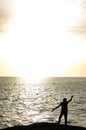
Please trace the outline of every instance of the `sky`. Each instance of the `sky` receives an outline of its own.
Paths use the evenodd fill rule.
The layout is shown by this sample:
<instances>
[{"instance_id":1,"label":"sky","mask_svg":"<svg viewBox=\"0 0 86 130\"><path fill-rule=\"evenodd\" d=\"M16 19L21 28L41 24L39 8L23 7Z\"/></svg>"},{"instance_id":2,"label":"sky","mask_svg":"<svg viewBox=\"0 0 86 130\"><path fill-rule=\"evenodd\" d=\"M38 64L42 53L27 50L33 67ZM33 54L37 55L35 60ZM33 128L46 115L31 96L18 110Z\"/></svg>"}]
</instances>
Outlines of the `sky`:
<instances>
[{"instance_id":1,"label":"sky","mask_svg":"<svg viewBox=\"0 0 86 130\"><path fill-rule=\"evenodd\" d=\"M36 0L0 0L0 76L22 76L36 79L36 78L56 76L86 77L86 0L42 0L44 1Z\"/></svg>"}]
</instances>

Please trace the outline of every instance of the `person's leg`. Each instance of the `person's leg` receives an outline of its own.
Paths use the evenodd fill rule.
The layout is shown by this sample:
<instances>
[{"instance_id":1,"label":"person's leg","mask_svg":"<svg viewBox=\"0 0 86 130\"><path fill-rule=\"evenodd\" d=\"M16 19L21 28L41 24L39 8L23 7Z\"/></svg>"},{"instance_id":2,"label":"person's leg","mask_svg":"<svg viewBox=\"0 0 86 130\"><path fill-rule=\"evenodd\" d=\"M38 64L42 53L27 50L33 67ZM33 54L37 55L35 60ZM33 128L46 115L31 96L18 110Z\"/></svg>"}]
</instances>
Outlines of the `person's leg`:
<instances>
[{"instance_id":1,"label":"person's leg","mask_svg":"<svg viewBox=\"0 0 86 130\"><path fill-rule=\"evenodd\" d=\"M64 114L65 121L65 125L67 125L67 113Z\"/></svg>"},{"instance_id":2,"label":"person's leg","mask_svg":"<svg viewBox=\"0 0 86 130\"><path fill-rule=\"evenodd\" d=\"M60 124L61 119L63 115L62 111L59 116L58 124Z\"/></svg>"}]
</instances>

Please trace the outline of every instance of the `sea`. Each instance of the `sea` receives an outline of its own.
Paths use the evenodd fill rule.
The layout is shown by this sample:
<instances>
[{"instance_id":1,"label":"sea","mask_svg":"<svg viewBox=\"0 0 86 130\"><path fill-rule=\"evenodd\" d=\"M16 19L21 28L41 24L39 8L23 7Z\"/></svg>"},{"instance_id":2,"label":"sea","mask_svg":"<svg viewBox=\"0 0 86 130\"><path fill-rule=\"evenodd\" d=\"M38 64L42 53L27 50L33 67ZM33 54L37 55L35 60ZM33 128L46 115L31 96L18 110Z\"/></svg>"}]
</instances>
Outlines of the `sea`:
<instances>
[{"instance_id":1,"label":"sea","mask_svg":"<svg viewBox=\"0 0 86 130\"><path fill-rule=\"evenodd\" d=\"M6 128L8 127L12 127L17 125L21 126L22 125L27 125L38 122L49 122L56 123L58 120L61 108L60 107L54 111L52 113L51 110L62 102L63 98L67 98L68 101L73 94L73 98L71 102L69 103L68 108L69 108L68 115L68 125L79 126L86 127L86 77L49 77L42 79L38 81L32 81L27 78L11 77L0 77L0 129ZM62 117L61 124L64 124L64 117Z\"/></svg>"}]
</instances>

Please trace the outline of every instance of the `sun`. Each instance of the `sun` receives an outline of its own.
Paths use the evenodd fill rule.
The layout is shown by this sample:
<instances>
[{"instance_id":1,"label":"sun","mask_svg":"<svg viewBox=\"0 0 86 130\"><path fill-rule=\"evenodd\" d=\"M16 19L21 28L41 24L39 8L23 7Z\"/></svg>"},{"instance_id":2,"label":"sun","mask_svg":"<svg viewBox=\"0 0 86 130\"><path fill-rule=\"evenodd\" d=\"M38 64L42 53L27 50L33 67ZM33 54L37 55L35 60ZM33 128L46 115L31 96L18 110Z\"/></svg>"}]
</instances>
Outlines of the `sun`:
<instances>
[{"instance_id":1,"label":"sun","mask_svg":"<svg viewBox=\"0 0 86 130\"><path fill-rule=\"evenodd\" d=\"M11 68L13 74L17 76L28 78L32 80L36 80L49 76L60 76L64 75L63 71L67 68L68 68L74 64L83 57L85 50L83 50L84 45L82 39L66 32L65 30L67 26L68 26L78 19L79 16L79 6L77 7L78 11L72 12L72 5L69 9L69 14L66 7L68 6L67 3L62 4L61 1L56 2L52 2L48 0L42 2L38 0L33 2L26 0L17 0L16 3L15 14L13 18L10 22L9 25L8 32L1 41L1 46L0 51L3 59L7 65ZM70 20L70 12L72 17ZM76 9L75 6L74 9Z\"/></svg>"}]
</instances>

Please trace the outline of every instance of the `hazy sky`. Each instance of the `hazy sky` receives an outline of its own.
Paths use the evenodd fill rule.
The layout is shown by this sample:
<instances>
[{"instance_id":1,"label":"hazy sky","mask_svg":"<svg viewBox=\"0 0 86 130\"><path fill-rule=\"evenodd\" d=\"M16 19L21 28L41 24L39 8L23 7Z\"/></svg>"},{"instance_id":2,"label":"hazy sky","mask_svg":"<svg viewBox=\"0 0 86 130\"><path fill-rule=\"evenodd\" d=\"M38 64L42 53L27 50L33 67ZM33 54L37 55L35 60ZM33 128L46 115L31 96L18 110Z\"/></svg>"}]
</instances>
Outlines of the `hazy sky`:
<instances>
[{"instance_id":1,"label":"hazy sky","mask_svg":"<svg viewBox=\"0 0 86 130\"><path fill-rule=\"evenodd\" d=\"M34 78L48 76L86 76L86 0L42 0L44 1L36 0L0 0L0 75L3 76L15 75L19 76L34 77Z\"/></svg>"},{"instance_id":2,"label":"hazy sky","mask_svg":"<svg viewBox=\"0 0 86 130\"><path fill-rule=\"evenodd\" d=\"M13 9L14 1L12 0L0 0L0 34L1 34L6 31L7 28L6 28L9 22L9 21L13 14Z\"/></svg>"}]
</instances>

